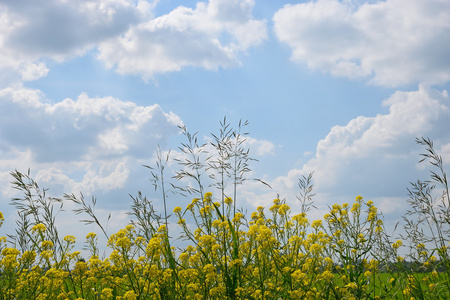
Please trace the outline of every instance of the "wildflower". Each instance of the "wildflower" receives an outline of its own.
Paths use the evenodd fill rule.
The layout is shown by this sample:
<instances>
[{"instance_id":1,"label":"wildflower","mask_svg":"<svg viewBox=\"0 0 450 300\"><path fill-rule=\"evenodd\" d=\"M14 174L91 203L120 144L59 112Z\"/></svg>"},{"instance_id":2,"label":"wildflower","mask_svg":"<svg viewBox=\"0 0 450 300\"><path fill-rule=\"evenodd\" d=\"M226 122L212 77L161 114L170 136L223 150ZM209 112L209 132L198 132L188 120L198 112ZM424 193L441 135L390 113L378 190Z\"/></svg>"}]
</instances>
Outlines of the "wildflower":
<instances>
[{"instance_id":1,"label":"wildflower","mask_svg":"<svg viewBox=\"0 0 450 300\"><path fill-rule=\"evenodd\" d=\"M285 215L288 210L290 210L290 208L287 204L283 204L279 207L279 211L278 211L280 215Z\"/></svg>"},{"instance_id":2,"label":"wildflower","mask_svg":"<svg viewBox=\"0 0 450 300\"><path fill-rule=\"evenodd\" d=\"M137 296L134 291L128 291L124 294L123 299L126 300L136 300L137 298Z\"/></svg>"},{"instance_id":3,"label":"wildflower","mask_svg":"<svg viewBox=\"0 0 450 300\"><path fill-rule=\"evenodd\" d=\"M331 281L334 277L333 273L328 270L324 271L321 275L321 276L324 280Z\"/></svg>"},{"instance_id":4,"label":"wildflower","mask_svg":"<svg viewBox=\"0 0 450 300\"><path fill-rule=\"evenodd\" d=\"M31 232L39 232L41 233L45 231L46 229L45 225L41 223L39 224L37 224L33 226L31 230L33 231Z\"/></svg>"},{"instance_id":5,"label":"wildflower","mask_svg":"<svg viewBox=\"0 0 450 300\"><path fill-rule=\"evenodd\" d=\"M356 289L357 288L357 284L355 282L351 282L346 285L346 287L350 289Z\"/></svg>"},{"instance_id":6,"label":"wildflower","mask_svg":"<svg viewBox=\"0 0 450 300\"><path fill-rule=\"evenodd\" d=\"M397 249L404 244L402 242L401 240L397 240L396 242L392 244L392 247L395 249Z\"/></svg>"},{"instance_id":7,"label":"wildflower","mask_svg":"<svg viewBox=\"0 0 450 300\"><path fill-rule=\"evenodd\" d=\"M164 224L160 225L160 226L157 231L160 232L164 232L166 230L166 226L167 225Z\"/></svg>"},{"instance_id":8,"label":"wildflower","mask_svg":"<svg viewBox=\"0 0 450 300\"><path fill-rule=\"evenodd\" d=\"M410 294L410 292L411 292L409 287L408 286L403 290L403 294L406 296Z\"/></svg>"},{"instance_id":9,"label":"wildflower","mask_svg":"<svg viewBox=\"0 0 450 300\"><path fill-rule=\"evenodd\" d=\"M204 197L203 202L205 203L209 203L211 202L212 194L211 192L208 192L204 194Z\"/></svg>"},{"instance_id":10,"label":"wildflower","mask_svg":"<svg viewBox=\"0 0 450 300\"><path fill-rule=\"evenodd\" d=\"M316 220L312 222L311 227L315 229L322 227L322 221L320 220Z\"/></svg>"},{"instance_id":11,"label":"wildflower","mask_svg":"<svg viewBox=\"0 0 450 300\"><path fill-rule=\"evenodd\" d=\"M47 260L49 260L52 256L53 258L53 251L49 250L44 250L46 251L42 251L40 254L41 257Z\"/></svg>"},{"instance_id":12,"label":"wildflower","mask_svg":"<svg viewBox=\"0 0 450 300\"><path fill-rule=\"evenodd\" d=\"M309 251L315 254L317 254L321 252L322 248L323 247L318 244L316 242L314 245L313 243L310 247Z\"/></svg>"},{"instance_id":13,"label":"wildflower","mask_svg":"<svg viewBox=\"0 0 450 300\"><path fill-rule=\"evenodd\" d=\"M359 234L358 237L360 242L364 242L367 240L365 239L363 234Z\"/></svg>"},{"instance_id":14,"label":"wildflower","mask_svg":"<svg viewBox=\"0 0 450 300\"><path fill-rule=\"evenodd\" d=\"M233 201L231 197L226 197L224 201L227 205L229 205L233 203Z\"/></svg>"},{"instance_id":15,"label":"wildflower","mask_svg":"<svg viewBox=\"0 0 450 300\"><path fill-rule=\"evenodd\" d=\"M86 239L92 239L96 238L97 235L95 234L97 233L91 232L86 236Z\"/></svg>"},{"instance_id":16,"label":"wildflower","mask_svg":"<svg viewBox=\"0 0 450 300\"><path fill-rule=\"evenodd\" d=\"M25 261L34 261L36 256L36 252L34 251L25 251L22 255L22 260Z\"/></svg>"},{"instance_id":17,"label":"wildflower","mask_svg":"<svg viewBox=\"0 0 450 300\"><path fill-rule=\"evenodd\" d=\"M71 244L75 243L76 238L74 236L70 235L69 235L65 237L64 236L64 241L70 244Z\"/></svg>"},{"instance_id":18,"label":"wildflower","mask_svg":"<svg viewBox=\"0 0 450 300\"><path fill-rule=\"evenodd\" d=\"M131 242L129 238L125 236L126 237L121 237L117 239L116 244L117 247L120 247L124 249L129 249L131 246Z\"/></svg>"},{"instance_id":19,"label":"wildflower","mask_svg":"<svg viewBox=\"0 0 450 300\"><path fill-rule=\"evenodd\" d=\"M180 209L182 208L178 206L174 208L173 212L176 213L180 213L182 209Z\"/></svg>"},{"instance_id":20,"label":"wildflower","mask_svg":"<svg viewBox=\"0 0 450 300\"><path fill-rule=\"evenodd\" d=\"M275 204L274 205L268 209L274 213L276 213L278 210L280 206L281 205Z\"/></svg>"},{"instance_id":21,"label":"wildflower","mask_svg":"<svg viewBox=\"0 0 450 300\"><path fill-rule=\"evenodd\" d=\"M101 298L104 299L108 299L113 297L113 293L112 295L113 289L109 288L104 288L102 291Z\"/></svg>"},{"instance_id":22,"label":"wildflower","mask_svg":"<svg viewBox=\"0 0 450 300\"><path fill-rule=\"evenodd\" d=\"M179 259L182 261L186 261L189 257L189 254L185 252L184 252L179 255Z\"/></svg>"},{"instance_id":23,"label":"wildflower","mask_svg":"<svg viewBox=\"0 0 450 300\"><path fill-rule=\"evenodd\" d=\"M236 213L232 221L236 223L239 222L240 222L240 220L244 217L242 213Z\"/></svg>"},{"instance_id":24,"label":"wildflower","mask_svg":"<svg viewBox=\"0 0 450 300\"><path fill-rule=\"evenodd\" d=\"M51 241L46 240L41 243L41 248L44 249L51 249L53 246L53 242Z\"/></svg>"},{"instance_id":25,"label":"wildflower","mask_svg":"<svg viewBox=\"0 0 450 300\"><path fill-rule=\"evenodd\" d=\"M358 212L360 208L360 204L358 203L354 203L351 209L352 214L353 213L357 213Z\"/></svg>"}]
</instances>

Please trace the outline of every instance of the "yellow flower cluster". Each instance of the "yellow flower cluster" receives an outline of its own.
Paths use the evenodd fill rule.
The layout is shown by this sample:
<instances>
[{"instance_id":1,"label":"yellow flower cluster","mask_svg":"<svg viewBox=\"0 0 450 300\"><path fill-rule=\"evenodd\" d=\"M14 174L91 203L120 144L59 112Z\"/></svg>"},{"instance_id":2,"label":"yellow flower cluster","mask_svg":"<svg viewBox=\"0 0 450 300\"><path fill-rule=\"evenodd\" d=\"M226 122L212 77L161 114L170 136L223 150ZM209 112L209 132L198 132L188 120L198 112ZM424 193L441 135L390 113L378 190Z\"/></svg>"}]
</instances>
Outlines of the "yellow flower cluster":
<instances>
[{"instance_id":1,"label":"yellow flower cluster","mask_svg":"<svg viewBox=\"0 0 450 300\"><path fill-rule=\"evenodd\" d=\"M178 223L191 244L182 250L177 252L171 243L166 225L156 222L149 237L144 237L140 229L130 224L109 237L107 245L113 250L107 258L101 260L98 255L97 236L94 232L87 235L86 242L92 255L87 261L82 260L78 251L73 251L76 240L74 236L65 236L61 242L49 239L45 224L35 224L30 232L31 248L23 252L15 248L6 247L6 238L0 238L0 299L166 299L366 299L411 298L418 286L437 298L447 294L441 294L440 273L435 271L423 277L423 284L417 282L416 277L403 276L401 272L394 272L387 276L381 276L388 264L382 260L383 252L376 245L383 245L385 238L382 221L372 201L364 202L362 197L358 196L353 204L333 205L323 219L309 222L305 213L290 216L291 208L284 200L275 199L269 210L270 217L266 216L264 207L258 207L248 221L243 213L231 214L232 198L224 198L224 203L214 203L212 193L206 193L202 199L194 198L185 211L180 207L175 207L173 211L178 218ZM423 243L416 247L430 265L436 264L436 259L428 255ZM386 252L395 253L402 245L402 240L387 243ZM390 262L401 262L401 257L397 255ZM0 212L0 222L4 218ZM191 224L197 225L193 231Z\"/></svg>"}]
</instances>

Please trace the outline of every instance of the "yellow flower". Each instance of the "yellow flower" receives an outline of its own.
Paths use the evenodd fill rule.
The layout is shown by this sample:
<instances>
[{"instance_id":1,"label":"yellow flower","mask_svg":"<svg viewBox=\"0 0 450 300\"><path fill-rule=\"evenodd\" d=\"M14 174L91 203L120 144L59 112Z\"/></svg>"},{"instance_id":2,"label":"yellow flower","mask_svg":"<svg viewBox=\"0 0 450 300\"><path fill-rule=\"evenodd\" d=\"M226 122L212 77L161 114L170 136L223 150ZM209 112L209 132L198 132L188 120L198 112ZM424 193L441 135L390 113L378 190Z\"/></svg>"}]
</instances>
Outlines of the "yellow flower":
<instances>
[{"instance_id":1,"label":"yellow flower","mask_svg":"<svg viewBox=\"0 0 450 300\"><path fill-rule=\"evenodd\" d=\"M174 208L173 212L176 213L180 213L182 209L180 209L182 208L178 206Z\"/></svg>"},{"instance_id":2,"label":"yellow flower","mask_svg":"<svg viewBox=\"0 0 450 300\"><path fill-rule=\"evenodd\" d=\"M279 211L278 211L280 215L285 215L288 210L289 212L290 208L287 204L283 204L279 207Z\"/></svg>"},{"instance_id":3,"label":"yellow flower","mask_svg":"<svg viewBox=\"0 0 450 300\"><path fill-rule=\"evenodd\" d=\"M203 202L205 203L209 203L211 202L212 194L211 192L208 192L204 194L204 198Z\"/></svg>"},{"instance_id":4,"label":"yellow flower","mask_svg":"<svg viewBox=\"0 0 450 300\"><path fill-rule=\"evenodd\" d=\"M44 232L46 229L45 225L41 223L39 224L37 224L33 226L31 230L33 231L31 232Z\"/></svg>"},{"instance_id":5,"label":"yellow flower","mask_svg":"<svg viewBox=\"0 0 450 300\"><path fill-rule=\"evenodd\" d=\"M125 229L125 230L129 232L133 231L134 228L136 228L132 225L130 224L126 226Z\"/></svg>"},{"instance_id":6,"label":"yellow flower","mask_svg":"<svg viewBox=\"0 0 450 300\"><path fill-rule=\"evenodd\" d=\"M354 213L359 211L360 205L359 203L354 203L351 209L351 212Z\"/></svg>"},{"instance_id":7,"label":"yellow flower","mask_svg":"<svg viewBox=\"0 0 450 300\"><path fill-rule=\"evenodd\" d=\"M179 259L182 261L186 261L189 257L189 254L185 252L184 252L179 255Z\"/></svg>"},{"instance_id":8,"label":"yellow flower","mask_svg":"<svg viewBox=\"0 0 450 300\"><path fill-rule=\"evenodd\" d=\"M53 246L53 242L51 241L46 240L41 243L41 248L44 249L51 249Z\"/></svg>"},{"instance_id":9,"label":"yellow flower","mask_svg":"<svg viewBox=\"0 0 450 300\"><path fill-rule=\"evenodd\" d=\"M95 234L97 233L91 232L86 236L86 239L92 239L96 238L97 235Z\"/></svg>"},{"instance_id":10,"label":"yellow flower","mask_svg":"<svg viewBox=\"0 0 450 300\"><path fill-rule=\"evenodd\" d=\"M392 244L392 247L395 249L397 249L404 244L402 242L401 240L397 240L396 242Z\"/></svg>"},{"instance_id":11,"label":"yellow flower","mask_svg":"<svg viewBox=\"0 0 450 300\"><path fill-rule=\"evenodd\" d=\"M357 284L355 282L351 282L346 285L346 287L350 289L356 289L357 288Z\"/></svg>"},{"instance_id":12,"label":"yellow flower","mask_svg":"<svg viewBox=\"0 0 450 300\"><path fill-rule=\"evenodd\" d=\"M231 197L226 197L225 200L224 200L227 205L229 205L233 203L233 201Z\"/></svg>"},{"instance_id":13,"label":"yellow flower","mask_svg":"<svg viewBox=\"0 0 450 300\"><path fill-rule=\"evenodd\" d=\"M318 228L322 227L322 220L316 220L312 222L311 227L315 229L319 229Z\"/></svg>"},{"instance_id":14,"label":"yellow flower","mask_svg":"<svg viewBox=\"0 0 450 300\"><path fill-rule=\"evenodd\" d=\"M321 247L320 245L315 243L316 244L313 244L311 245L309 251L315 254L316 254L320 253L322 249L322 245Z\"/></svg>"},{"instance_id":15,"label":"yellow flower","mask_svg":"<svg viewBox=\"0 0 450 300\"><path fill-rule=\"evenodd\" d=\"M137 298L137 296L134 291L128 291L124 294L123 299L126 300L136 300Z\"/></svg>"},{"instance_id":16,"label":"yellow flower","mask_svg":"<svg viewBox=\"0 0 450 300\"><path fill-rule=\"evenodd\" d=\"M238 212L239 213L236 213L232 221L236 223L239 222L240 222L240 220L244 217L243 214Z\"/></svg>"},{"instance_id":17,"label":"yellow flower","mask_svg":"<svg viewBox=\"0 0 450 300\"><path fill-rule=\"evenodd\" d=\"M40 254L41 257L47 260L51 258L52 256L53 258L53 251L49 250L44 250L46 251L42 251Z\"/></svg>"},{"instance_id":18,"label":"yellow flower","mask_svg":"<svg viewBox=\"0 0 450 300\"><path fill-rule=\"evenodd\" d=\"M70 235L69 235L65 237L64 236L64 241L70 244L71 244L75 243L76 238L74 236Z\"/></svg>"},{"instance_id":19,"label":"yellow flower","mask_svg":"<svg viewBox=\"0 0 450 300\"><path fill-rule=\"evenodd\" d=\"M109 288L104 288L102 291L101 298L104 299L109 299L113 297L113 293L112 295L113 289Z\"/></svg>"}]
</instances>

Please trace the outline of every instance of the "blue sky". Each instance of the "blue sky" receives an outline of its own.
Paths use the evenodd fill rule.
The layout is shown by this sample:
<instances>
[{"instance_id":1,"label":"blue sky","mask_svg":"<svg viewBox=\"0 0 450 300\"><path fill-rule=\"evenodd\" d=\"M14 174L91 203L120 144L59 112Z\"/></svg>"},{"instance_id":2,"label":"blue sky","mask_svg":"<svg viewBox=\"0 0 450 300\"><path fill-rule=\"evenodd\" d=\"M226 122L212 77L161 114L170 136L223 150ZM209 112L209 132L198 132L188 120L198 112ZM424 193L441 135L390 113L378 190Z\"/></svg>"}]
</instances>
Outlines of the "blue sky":
<instances>
[{"instance_id":1,"label":"blue sky","mask_svg":"<svg viewBox=\"0 0 450 300\"><path fill-rule=\"evenodd\" d=\"M140 190L151 194L148 171L141 164L151 164L154 159L153 151L158 144L175 155L182 139L176 126L184 124L202 139L217 131L224 116L235 126L240 119L249 121L250 151L260 162L253 164L253 176L266 180L273 188L269 190L253 184L242 187L242 206L250 210L259 205L269 205L277 194L286 198L295 211L298 178L314 170L318 209L311 218L320 217L327 206L337 202L350 202L359 194L376 202L389 224L395 223L406 208L408 182L427 176L426 165L417 165L422 148L414 143L415 137L426 136L434 140L436 148L446 161L450 162L450 100L447 92L450 87L450 2L442 0L397 0L375 1L345 0L287 1L242 0L179 1L85 0L74 2L58 0L44 1L0 1L0 169L1 209L7 217L4 230L11 229L15 213L7 203L17 193L12 189L10 172L16 169L25 172L29 167L34 178L54 196L80 191L98 197L98 213L104 217L112 213L111 232L127 223L126 211L131 203L129 196ZM60 226L69 228L76 218L67 215ZM179 204L188 204L188 199L173 199ZM80 235L90 229L78 228Z\"/></svg>"}]
</instances>

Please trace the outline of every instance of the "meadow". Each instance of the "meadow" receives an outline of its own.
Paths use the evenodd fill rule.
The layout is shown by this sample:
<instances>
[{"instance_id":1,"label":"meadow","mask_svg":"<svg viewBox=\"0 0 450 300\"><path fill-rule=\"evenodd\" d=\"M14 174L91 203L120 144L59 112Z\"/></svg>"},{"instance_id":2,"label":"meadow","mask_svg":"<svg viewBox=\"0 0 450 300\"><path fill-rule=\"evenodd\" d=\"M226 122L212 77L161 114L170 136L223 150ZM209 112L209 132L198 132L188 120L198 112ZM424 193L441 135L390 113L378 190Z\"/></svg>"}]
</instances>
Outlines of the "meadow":
<instances>
[{"instance_id":1,"label":"meadow","mask_svg":"<svg viewBox=\"0 0 450 300\"><path fill-rule=\"evenodd\" d=\"M449 247L450 201L447 180L442 159L435 151L431 140L424 138L416 139L417 143L425 148L421 161L431 163L430 178L412 183L409 189L409 210L404 214L402 239L394 239L386 233L382 216L373 202L360 196L346 203L332 205L322 219L310 220L307 215L314 207L313 174L299 178L298 207L291 208L284 199L274 199L271 207L258 207L251 214L245 214L239 207L238 190L250 180L267 185L263 180L249 178L250 163L254 160L245 146L247 122L240 122L235 130L224 118L217 135L212 135L212 143L199 145L196 134L190 134L184 126L180 128L186 140L179 148L184 158L175 161L181 168L174 174L166 174L171 154L157 149L156 165L148 166L155 189L159 192L164 209L161 213L155 211L153 203L140 193L132 199L130 214L133 221L117 232L109 236L95 214L95 200L91 205L82 198L69 193L60 199L48 197L28 173L12 172L14 186L23 196L11 200L17 210L18 220L15 232L0 238L0 299L274 299L450 299L450 270ZM61 237L56 226L55 211L67 201L77 204L74 213L87 216L84 222L96 224L100 231L88 233L84 242L91 256L85 259L75 247L76 238L72 235ZM185 207L169 207L167 175L189 185L169 187L181 197L189 197L193 200ZM177 250L171 237L171 227L176 222L189 245ZM107 236L110 255L101 258L98 243L99 235ZM401 256L399 250L402 246L408 248L408 255ZM0 212L0 227L5 217Z\"/></svg>"}]
</instances>

